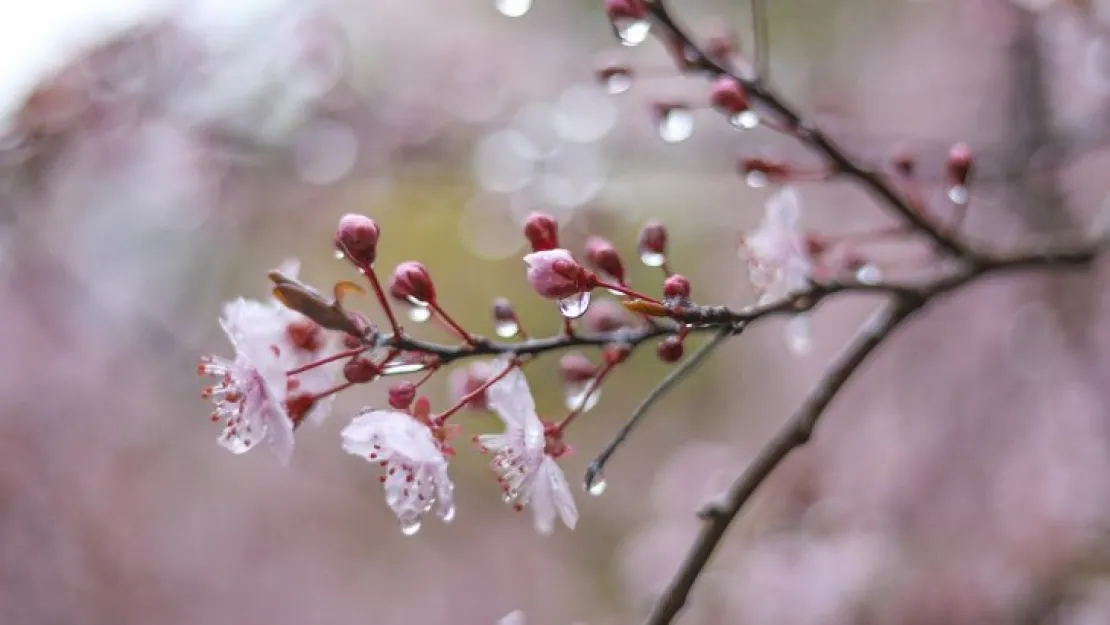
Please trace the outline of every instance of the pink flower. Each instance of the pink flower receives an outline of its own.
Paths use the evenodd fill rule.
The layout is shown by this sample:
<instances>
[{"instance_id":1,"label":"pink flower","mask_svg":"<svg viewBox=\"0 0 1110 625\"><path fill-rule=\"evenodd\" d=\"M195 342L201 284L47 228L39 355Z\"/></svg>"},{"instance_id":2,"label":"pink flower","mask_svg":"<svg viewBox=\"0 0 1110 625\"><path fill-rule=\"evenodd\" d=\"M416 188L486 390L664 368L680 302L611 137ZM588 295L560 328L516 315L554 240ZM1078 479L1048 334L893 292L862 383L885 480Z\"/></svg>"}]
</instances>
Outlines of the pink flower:
<instances>
[{"instance_id":1,"label":"pink flower","mask_svg":"<svg viewBox=\"0 0 1110 625\"><path fill-rule=\"evenodd\" d=\"M768 200L763 220L758 227L743 238L743 245L747 258L750 280L760 294L760 304L776 301L808 288L813 263L807 250L804 234L799 230L800 203L796 192L790 188L785 188Z\"/></svg>"},{"instance_id":2,"label":"pink flower","mask_svg":"<svg viewBox=\"0 0 1110 625\"><path fill-rule=\"evenodd\" d=\"M424 515L436 506L436 514L445 522L450 522L455 516L453 497L454 486L447 472L448 462L442 447L429 426L407 413L392 411L364 410L342 431L343 447L349 453L363 457L382 466L386 471L381 478L387 503L399 519L403 533L410 535L419 530Z\"/></svg>"},{"instance_id":3,"label":"pink flower","mask_svg":"<svg viewBox=\"0 0 1110 625\"><path fill-rule=\"evenodd\" d=\"M567 298L588 291L585 271L574 259L570 252L564 249L551 249L528 254L523 257L528 266L527 278L533 288L540 296L551 299Z\"/></svg>"},{"instance_id":4,"label":"pink flower","mask_svg":"<svg viewBox=\"0 0 1110 625\"><path fill-rule=\"evenodd\" d=\"M487 390L488 403L506 425L505 431L499 434L480 435L477 440L484 450L495 454L491 465L498 476L504 492L504 500L519 509L526 505L532 508L536 530L542 534L550 534L554 529L556 516L569 528L573 530L579 517L572 493L562 470L554 459L566 450L562 442L545 431L545 426L536 413L534 402L525 377L518 367L511 371ZM502 360L502 366L509 366L507 361Z\"/></svg>"}]
</instances>

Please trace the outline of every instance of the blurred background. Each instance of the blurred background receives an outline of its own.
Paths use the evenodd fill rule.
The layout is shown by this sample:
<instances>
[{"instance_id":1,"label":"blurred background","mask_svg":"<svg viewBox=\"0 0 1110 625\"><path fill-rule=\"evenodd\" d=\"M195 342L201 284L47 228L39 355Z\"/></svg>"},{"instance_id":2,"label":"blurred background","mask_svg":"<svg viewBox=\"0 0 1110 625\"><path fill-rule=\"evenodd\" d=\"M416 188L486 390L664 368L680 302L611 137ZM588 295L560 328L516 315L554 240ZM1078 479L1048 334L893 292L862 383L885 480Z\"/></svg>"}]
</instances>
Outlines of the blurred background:
<instances>
[{"instance_id":1,"label":"blurred background","mask_svg":"<svg viewBox=\"0 0 1110 625\"><path fill-rule=\"evenodd\" d=\"M340 214L364 211L382 224L379 267L416 259L428 265L445 306L471 330L491 333L491 299L509 296L532 334L554 333L562 324L554 306L531 295L523 279L521 218L537 208L558 216L565 245L580 252L587 233L601 234L622 248L635 285L657 291L658 273L636 263L635 238L644 219L661 218L670 226L673 266L691 278L698 301L740 306L755 300L735 245L739 234L758 223L771 189L750 189L734 171L738 155L764 155L815 164L815 158L763 128L740 134L710 110L695 110L692 136L677 144L662 141L650 111L654 101L705 103L708 87L697 79L675 77L672 60L654 39L632 49L617 44L598 2L537 0L301 1L44 0L0 5L0 294L0 624L457 624L612 625L640 622L699 529L693 512L730 483L876 306L867 300L833 302L813 315L813 346L801 356L785 349L782 322L770 321L738 338L661 404L610 464L605 495L590 498L578 488L585 465L666 370L649 346L618 371L569 438L578 453L563 463L582 514L577 530L539 538L527 517L506 508L483 458L465 448L453 465L459 517L405 538L385 505L374 468L340 450L339 432L359 407L384 404L384 385L341 394L327 423L299 431L293 465L283 470L266 451L234 456L219 448L194 367L201 353L230 353L215 319L227 298L267 296L266 271L292 255L303 261L302 278L324 288L354 272L332 257L331 236ZM736 523L679 621L687 625L1110 623L1110 397L1110 297L1098 274L992 278L933 308L895 337L843 392L808 448L792 454ZM1099 0L772 0L769 5L773 82L783 94L852 151L881 166L898 150L914 154L941 211L943 156L953 141L967 141L978 158L968 231L1001 246L1087 232L1106 220L1110 117L1110 3ZM806 228L842 234L889 222L866 194L848 183L800 185ZM702 35L731 31L751 50L751 19L744 1L674 1L674 13ZM565 408L554 356L528 368L541 413L556 419ZM601 61L627 63L638 75L630 91L611 96L593 75ZM500 427L492 414L465 413L466 436ZM437 409L450 402L445 372L428 387ZM426 338L451 341L440 329L413 325ZM879 260L898 261L908 251L894 247ZM372 300L360 308L380 320Z\"/></svg>"}]
</instances>

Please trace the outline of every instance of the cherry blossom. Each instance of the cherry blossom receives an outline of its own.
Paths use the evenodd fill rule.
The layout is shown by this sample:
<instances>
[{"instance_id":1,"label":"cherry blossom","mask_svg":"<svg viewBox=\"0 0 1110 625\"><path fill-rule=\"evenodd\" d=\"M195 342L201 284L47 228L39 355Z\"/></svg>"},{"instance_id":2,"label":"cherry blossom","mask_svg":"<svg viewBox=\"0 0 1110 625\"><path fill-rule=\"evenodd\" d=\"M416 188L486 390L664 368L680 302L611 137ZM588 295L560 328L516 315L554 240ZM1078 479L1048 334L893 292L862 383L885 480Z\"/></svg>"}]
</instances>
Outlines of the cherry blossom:
<instances>
[{"instance_id":1,"label":"cherry blossom","mask_svg":"<svg viewBox=\"0 0 1110 625\"><path fill-rule=\"evenodd\" d=\"M579 517L571 490L561 469L555 459L567 452L559 432L545 425L537 415L534 402L525 375L515 368L487 389L488 405L497 413L507 428L501 434L483 434L477 439L483 450L495 454L491 465L498 476L504 492L505 501L520 509L524 506L532 507L536 531L545 535L553 533L556 517L560 517L567 528L574 529ZM502 359L503 366L513 366Z\"/></svg>"},{"instance_id":2,"label":"cherry blossom","mask_svg":"<svg viewBox=\"0 0 1110 625\"><path fill-rule=\"evenodd\" d=\"M558 299L572 297L586 290L583 269L574 259L570 252L564 249L553 249L530 253L523 257L528 266L527 278L532 287L540 296L551 299Z\"/></svg>"},{"instance_id":3,"label":"cherry blossom","mask_svg":"<svg viewBox=\"0 0 1110 625\"><path fill-rule=\"evenodd\" d=\"M342 432L343 447L347 452L380 464L386 471L380 478L384 488L387 503L399 519L403 533L410 535L418 532L424 515L436 506L436 513L445 523L453 520L455 513L453 496L454 486L447 472L448 459L431 426L405 412L363 409Z\"/></svg>"},{"instance_id":4,"label":"cherry blossom","mask_svg":"<svg viewBox=\"0 0 1110 625\"><path fill-rule=\"evenodd\" d=\"M767 303L782 299L807 288L812 269L812 261L807 250L805 237L798 227L801 209L797 192L787 186L768 200L763 219L758 227L744 236L742 244L747 258L750 279L753 285L760 293L760 303Z\"/></svg>"}]
</instances>

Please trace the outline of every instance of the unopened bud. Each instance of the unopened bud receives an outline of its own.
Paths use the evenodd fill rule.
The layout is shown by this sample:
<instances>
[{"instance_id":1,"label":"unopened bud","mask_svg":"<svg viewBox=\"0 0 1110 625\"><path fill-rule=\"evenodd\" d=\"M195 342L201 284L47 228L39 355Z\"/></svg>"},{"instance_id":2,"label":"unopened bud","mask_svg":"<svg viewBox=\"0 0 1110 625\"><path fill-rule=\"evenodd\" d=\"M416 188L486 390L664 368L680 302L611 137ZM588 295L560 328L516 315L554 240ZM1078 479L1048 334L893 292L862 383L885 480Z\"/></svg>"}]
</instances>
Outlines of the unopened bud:
<instances>
[{"instance_id":1,"label":"unopened bud","mask_svg":"<svg viewBox=\"0 0 1110 625\"><path fill-rule=\"evenodd\" d=\"M672 336L661 341L657 346L657 355L662 362L673 363L681 359L684 353L684 348L683 343L678 337Z\"/></svg>"},{"instance_id":2,"label":"unopened bud","mask_svg":"<svg viewBox=\"0 0 1110 625\"><path fill-rule=\"evenodd\" d=\"M949 151L946 164L949 183L954 186L966 186L970 175L973 164L973 156L969 147L965 144L961 143L956 143Z\"/></svg>"},{"instance_id":3,"label":"unopened bud","mask_svg":"<svg viewBox=\"0 0 1110 625\"><path fill-rule=\"evenodd\" d=\"M559 247L558 230L558 222L551 215L540 212L533 212L527 218L524 225L524 234L529 241L534 252L551 250Z\"/></svg>"},{"instance_id":4,"label":"unopened bud","mask_svg":"<svg viewBox=\"0 0 1110 625\"><path fill-rule=\"evenodd\" d=\"M645 224L639 235L638 248L642 262L648 266L662 266L666 261L668 233L665 225L661 222L652 220Z\"/></svg>"},{"instance_id":5,"label":"unopened bud","mask_svg":"<svg viewBox=\"0 0 1110 625\"><path fill-rule=\"evenodd\" d=\"M647 13L647 7L643 0L605 0L606 12L610 20L614 21L630 19L641 19L645 17Z\"/></svg>"},{"instance_id":6,"label":"unopened bud","mask_svg":"<svg viewBox=\"0 0 1110 625\"><path fill-rule=\"evenodd\" d=\"M351 261L359 265L368 266L372 265L376 259L377 246L380 234L380 230L376 222L367 216L352 213L345 215L340 219L335 236L335 241L338 252L349 257Z\"/></svg>"},{"instance_id":7,"label":"unopened bud","mask_svg":"<svg viewBox=\"0 0 1110 625\"><path fill-rule=\"evenodd\" d=\"M354 383L367 383L372 381L377 378L380 372L377 366L369 360L362 358L354 358L346 363L343 368L344 378L348 381Z\"/></svg>"},{"instance_id":8,"label":"unopened bud","mask_svg":"<svg viewBox=\"0 0 1110 625\"><path fill-rule=\"evenodd\" d=\"M689 280L684 276L680 274L673 274L664 280L663 290L664 298L668 300L673 299L685 299L689 298L691 291L691 286Z\"/></svg>"},{"instance_id":9,"label":"unopened bud","mask_svg":"<svg viewBox=\"0 0 1110 625\"><path fill-rule=\"evenodd\" d=\"M434 301L436 297L434 285L426 268L423 264L415 261L408 261L397 266L391 278L389 289L391 295L399 300L415 304L426 304Z\"/></svg>"},{"instance_id":10,"label":"unopened bud","mask_svg":"<svg viewBox=\"0 0 1110 625\"><path fill-rule=\"evenodd\" d=\"M526 276L533 289L542 297L550 299L563 299L590 290L589 275L583 267L576 262L569 252L560 248L528 254L523 258L528 266Z\"/></svg>"},{"instance_id":11,"label":"unopened bud","mask_svg":"<svg viewBox=\"0 0 1110 625\"><path fill-rule=\"evenodd\" d=\"M712 83L710 98L711 105L719 111L726 114L735 114L750 109L749 103L742 85L731 76L722 76Z\"/></svg>"},{"instance_id":12,"label":"unopened bud","mask_svg":"<svg viewBox=\"0 0 1110 625\"><path fill-rule=\"evenodd\" d=\"M625 274L623 264L617 250L608 240L595 236L590 236L586 243L586 258L593 268L604 273L613 278L620 284L625 284Z\"/></svg>"},{"instance_id":13,"label":"unopened bud","mask_svg":"<svg viewBox=\"0 0 1110 625\"><path fill-rule=\"evenodd\" d=\"M416 397L417 389L415 385L409 381L400 381L390 385L388 392L388 402L391 407L398 410L407 410Z\"/></svg>"},{"instance_id":14,"label":"unopened bud","mask_svg":"<svg viewBox=\"0 0 1110 625\"><path fill-rule=\"evenodd\" d=\"M560 359L559 364L560 371L562 378L565 383L580 383L591 380L598 374L598 367L592 363L589 359L579 352L571 352L566 354Z\"/></svg>"}]
</instances>

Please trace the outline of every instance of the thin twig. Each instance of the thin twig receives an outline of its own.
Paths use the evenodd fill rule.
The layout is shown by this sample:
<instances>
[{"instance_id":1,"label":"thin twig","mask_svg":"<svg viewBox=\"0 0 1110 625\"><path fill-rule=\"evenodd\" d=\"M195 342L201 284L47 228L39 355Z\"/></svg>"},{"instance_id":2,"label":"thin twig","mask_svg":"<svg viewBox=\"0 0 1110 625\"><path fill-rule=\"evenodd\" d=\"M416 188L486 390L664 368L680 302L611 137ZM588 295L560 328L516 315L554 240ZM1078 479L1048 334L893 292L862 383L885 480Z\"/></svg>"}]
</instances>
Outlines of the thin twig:
<instances>
[{"instance_id":1,"label":"thin twig","mask_svg":"<svg viewBox=\"0 0 1110 625\"><path fill-rule=\"evenodd\" d=\"M624 441L640 420L656 402L666 394L669 390L687 377L720 345L727 339L741 332L744 324L720 328L714 336L668 374L642 401L633 411L629 418L606 446L589 465L585 475L585 485L588 490L601 473L609 458Z\"/></svg>"},{"instance_id":2,"label":"thin twig","mask_svg":"<svg viewBox=\"0 0 1110 625\"><path fill-rule=\"evenodd\" d=\"M766 0L751 0L750 5L755 44L755 63L756 79L767 84L770 80L770 75L769 32L766 10Z\"/></svg>"}]
</instances>

